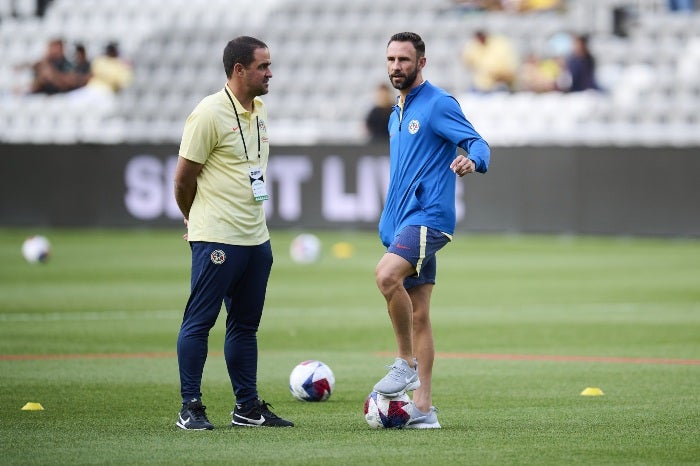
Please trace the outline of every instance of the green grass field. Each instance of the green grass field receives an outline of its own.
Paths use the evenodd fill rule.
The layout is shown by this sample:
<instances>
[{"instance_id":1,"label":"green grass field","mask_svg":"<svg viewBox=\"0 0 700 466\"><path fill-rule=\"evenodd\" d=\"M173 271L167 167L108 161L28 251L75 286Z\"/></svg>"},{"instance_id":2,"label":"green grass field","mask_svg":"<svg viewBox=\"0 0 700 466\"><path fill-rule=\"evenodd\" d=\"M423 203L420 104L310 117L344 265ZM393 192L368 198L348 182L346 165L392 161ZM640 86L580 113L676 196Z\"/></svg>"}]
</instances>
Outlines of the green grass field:
<instances>
[{"instance_id":1,"label":"green grass field","mask_svg":"<svg viewBox=\"0 0 700 466\"><path fill-rule=\"evenodd\" d=\"M276 257L260 334L259 391L277 413L296 422L293 429L228 429L233 400L224 364L222 320L213 330L203 384L204 402L216 431L184 432L174 426L180 402L175 342L189 285L189 252L178 231L39 230L52 241L53 254L48 264L27 265L19 251L27 230L0 229L0 391L3 402L0 437L3 464L163 464L242 464L367 465L371 464L472 465L643 465L700 464L700 240L460 235L439 254L439 272L432 311L437 353L433 396L443 430L370 430L362 417L362 401L393 359L394 341L384 303L374 284L373 269L383 251L374 232L319 232L325 249L321 261L308 267L292 263L286 250L294 232L272 232ZM329 401L322 403L295 402L287 388L289 373L298 362L311 358L325 361L334 371L337 385ZM340 240L354 245L354 255L346 260L332 256L331 246ZM580 396L585 387L601 387L604 396ZM41 402L44 411L21 411L26 402Z\"/></svg>"}]
</instances>

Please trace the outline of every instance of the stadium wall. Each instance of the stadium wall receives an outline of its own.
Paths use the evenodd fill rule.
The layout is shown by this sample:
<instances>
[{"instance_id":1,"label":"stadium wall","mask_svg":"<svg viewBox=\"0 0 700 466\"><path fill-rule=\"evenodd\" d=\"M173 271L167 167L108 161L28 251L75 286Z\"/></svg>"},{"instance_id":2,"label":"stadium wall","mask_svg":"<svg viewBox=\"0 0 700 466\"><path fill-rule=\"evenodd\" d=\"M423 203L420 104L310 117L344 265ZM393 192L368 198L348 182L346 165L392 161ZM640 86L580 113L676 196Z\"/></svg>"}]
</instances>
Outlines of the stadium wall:
<instances>
[{"instance_id":1,"label":"stadium wall","mask_svg":"<svg viewBox=\"0 0 700 466\"><path fill-rule=\"evenodd\" d=\"M491 168L487 175L468 176L457 186L458 231L653 236L700 236L700 189L697 179L700 172L700 156L697 149L680 148L540 147L494 148ZM177 145L92 145L0 145L0 172L3 176L0 192L0 227L182 227L182 220L172 195L172 177L177 158ZM384 145L362 146L274 146L267 176L272 198L266 204L269 227L273 228L374 229L380 213L388 176L388 151Z\"/></svg>"}]
</instances>

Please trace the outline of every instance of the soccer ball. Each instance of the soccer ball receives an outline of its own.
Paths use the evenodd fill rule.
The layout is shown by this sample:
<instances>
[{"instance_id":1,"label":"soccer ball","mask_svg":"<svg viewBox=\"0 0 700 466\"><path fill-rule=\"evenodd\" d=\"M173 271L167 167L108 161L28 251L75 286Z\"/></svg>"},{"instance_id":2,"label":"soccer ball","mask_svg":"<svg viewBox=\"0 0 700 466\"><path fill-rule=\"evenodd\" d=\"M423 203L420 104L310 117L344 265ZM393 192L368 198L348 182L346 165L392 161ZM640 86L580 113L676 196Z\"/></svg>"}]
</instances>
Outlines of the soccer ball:
<instances>
[{"instance_id":1,"label":"soccer ball","mask_svg":"<svg viewBox=\"0 0 700 466\"><path fill-rule=\"evenodd\" d=\"M23 242L21 250L24 257L29 263L43 263L48 260L51 250L50 244L47 238L39 235L34 235L29 237Z\"/></svg>"},{"instance_id":2,"label":"soccer ball","mask_svg":"<svg viewBox=\"0 0 700 466\"><path fill-rule=\"evenodd\" d=\"M334 375L329 366L322 362L317 360L308 360L300 363L291 371L289 382L289 388L292 395L297 399L301 401L326 401L330 396L334 388L335 382Z\"/></svg>"},{"instance_id":3,"label":"soccer ball","mask_svg":"<svg viewBox=\"0 0 700 466\"><path fill-rule=\"evenodd\" d=\"M309 233L302 233L293 239L290 246L290 254L293 261L302 264L307 264L315 262L319 259L321 251L321 240L316 236Z\"/></svg>"},{"instance_id":4,"label":"soccer ball","mask_svg":"<svg viewBox=\"0 0 700 466\"><path fill-rule=\"evenodd\" d=\"M365 400L364 407L364 411L365 419L369 426L375 429L388 428L401 428L409 421L412 409L412 403L410 398L405 392L393 397L388 397L379 393L372 391Z\"/></svg>"}]
</instances>

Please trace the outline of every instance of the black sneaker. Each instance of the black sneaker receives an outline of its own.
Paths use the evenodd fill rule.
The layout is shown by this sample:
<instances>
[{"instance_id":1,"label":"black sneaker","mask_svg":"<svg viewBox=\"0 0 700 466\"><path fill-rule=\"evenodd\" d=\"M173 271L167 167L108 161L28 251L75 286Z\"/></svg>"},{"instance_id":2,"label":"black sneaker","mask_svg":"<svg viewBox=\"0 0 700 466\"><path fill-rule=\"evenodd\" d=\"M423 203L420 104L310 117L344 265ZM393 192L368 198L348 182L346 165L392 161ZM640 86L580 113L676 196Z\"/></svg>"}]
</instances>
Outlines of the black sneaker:
<instances>
[{"instance_id":1,"label":"black sneaker","mask_svg":"<svg viewBox=\"0 0 700 466\"><path fill-rule=\"evenodd\" d=\"M261 400L257 399L253 401L248 409L242 409L241 405L237 404L231 414L233 418L231 426L260 427L290 427L294 426L293 422L283 419L276 415L268 409L271 405Z\"/></svg>"},{"instance_id":2,"label":"black sneaker","mask_svg":"<svg viewBox=\"0 0 700 466\"><path fill-rule=\"evenodd\" d=\"M209 421L205 412L206 407L198 400L193 400L183 405L183 406L178 416L177 427L186 430L211 430L215 428Z\"/></svg>"}]
</instances>

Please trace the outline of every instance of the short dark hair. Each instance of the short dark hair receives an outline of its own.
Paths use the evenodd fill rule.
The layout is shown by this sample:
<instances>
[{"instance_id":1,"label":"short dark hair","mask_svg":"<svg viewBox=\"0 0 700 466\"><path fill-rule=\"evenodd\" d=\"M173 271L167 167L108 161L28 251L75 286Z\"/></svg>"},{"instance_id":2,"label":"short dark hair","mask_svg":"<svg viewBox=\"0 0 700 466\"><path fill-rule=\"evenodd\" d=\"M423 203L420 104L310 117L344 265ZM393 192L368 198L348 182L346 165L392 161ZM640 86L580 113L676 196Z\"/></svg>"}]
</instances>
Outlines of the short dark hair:
<instances>
[{"instance_id":1,"label":"short dark hair","mask_svg":"<svg viewBox=\"0 0 700 466\"><path fill-rule=\"evenodd\" d=\"M399 42L411 42L416 50L417 58L422 58L425 54L425 44L421 37L417 34L412 32L400 32L392 36L387 44L387 46L392 42L396 41Z\"/></svg>"},{"instance_id":2,"label":"short dark hair","mask_svg":"<svg viewBox=\"0 0 700 466\"><path fill-rule=\"evenodd\" d=\"M240 36L228 42L223 53L223 64L227 79L231 77L235 64L239 63L247 68L254 60L254 53L257 48L268 48L266 44L260 40L249 36Z\"/></svg>"},{"instance_id":3,"label":"short dark hair","mask_svg":"<svg viewBox=\"0 0 700 466\"><path fill-rule=\"evenodd\" d=\"M105 49L105 53L107 56L114 57L118 57L119 55L119 47L117 42L110 42L106 45Z\"/></svg>"}]
</instances>

